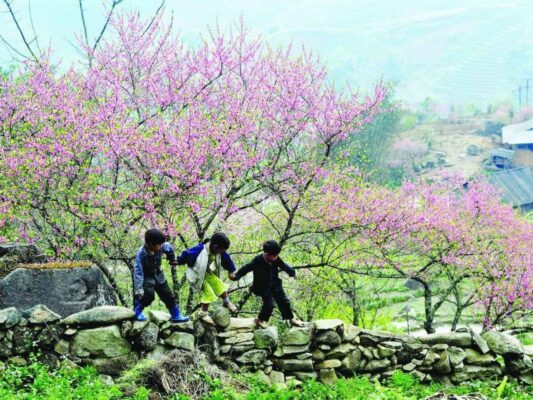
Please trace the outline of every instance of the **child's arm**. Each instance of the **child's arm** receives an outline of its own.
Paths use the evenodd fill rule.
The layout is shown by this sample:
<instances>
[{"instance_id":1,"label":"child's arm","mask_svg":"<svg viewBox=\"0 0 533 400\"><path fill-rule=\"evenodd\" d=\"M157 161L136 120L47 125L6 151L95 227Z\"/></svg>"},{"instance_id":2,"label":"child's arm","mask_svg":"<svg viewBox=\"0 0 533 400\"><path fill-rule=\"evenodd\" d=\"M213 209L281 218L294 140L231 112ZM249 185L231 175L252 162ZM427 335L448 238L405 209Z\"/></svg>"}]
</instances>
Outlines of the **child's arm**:
<instances>
[{"instance_id":1,"label":"child's arm","mask_svg":"<svg viewBox=\"0 0 533 400\"><path fill-rule=\"evenodd\" d=\"M198 256L204 248L202 244L201 244L184 251L181 254L177 259L177 264L180 265L187 265L192 268L194 265Z\"/></svg>"},{"instance_id":2,"label":"child's arm","mask_svg":"<svg viewBox=\"0 0 533 400\"><path fill-rule=\"evenodd\" d=\"M134 292L135 296L143 296L144 294L143 286L144 276L142 262L140 255L140 250L135 257L133 277L134 285Z\"/></svg>"},{"instance_id":3,"label":"child's arm","mask_svg":"<svg viewBox=\"0 0 533 400\"><path fill-rule=\"evenodd\" d=\"M228 275L230 279L235 278L235 273L236 269L233 261L228 253L224 252L221 255L221 264L223 268L227 271L228 271Z\"/></svg>"},{"instance_id":4,"label":"child's arm","mask_svg":"<svg viewBox=\"0 0 533 400\"><path fill-rule=\"evenodd\" d=\"M255 264L253 259L252 261L246 264L237 271L233 280L238 280L253 270Z\"/></svg>"},{"instance_id":5,"label":"child's arm","mask_svg":"<svg viewBox=\"0 0 533 400\"><path fill-rule=\"evenodd\" d=\"M280 259L278 259L278 264L279 268L283 270L285 272L291 277L295 277L296 275L296 270L282 260Z\"/></svg>"},{"instance_id":6,"label":"child's arm","mask_svg":"<svg viewBox=\"0 0 533 400\"><path fill-rule=\"evenodd\" d=\"M166 242L162 244L162 251L167 257L168 262L169 260L170 265L176 265L176 257L175 252L172 245L170 243Z\"/></svg>"}]
</instances>

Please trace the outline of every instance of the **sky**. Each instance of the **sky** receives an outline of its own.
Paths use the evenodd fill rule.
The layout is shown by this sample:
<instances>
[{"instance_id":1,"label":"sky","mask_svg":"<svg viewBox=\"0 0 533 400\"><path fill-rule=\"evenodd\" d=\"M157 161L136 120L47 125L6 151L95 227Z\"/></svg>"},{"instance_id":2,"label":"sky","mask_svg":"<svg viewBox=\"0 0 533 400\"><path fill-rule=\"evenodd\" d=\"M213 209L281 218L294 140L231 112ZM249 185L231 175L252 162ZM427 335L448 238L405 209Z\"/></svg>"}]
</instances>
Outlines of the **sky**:
<instances>
[{"instance_id":1,"label":"sky","mask_svg":"<svg viewBox=\"0 0 533 400\"><path fill-rule=\"evenodd\" d=\"M184 41L189 44L196 43L200 35L206 33L208 26L218 25L224 29L238 22L241 17L253 32L263 36L271 46L286 46L292 42L296 47L304 46L318 54L326 65L331 79L342 86L348 81L352 87L368 88L381 79L397 82L399 98L411 102L418 102L429 96L440 102L449 104L474 102L481 104L516 98L517 87L524 84L526 78L533 78L533 0L291 0L192 0L165 0L165 18L172 18ZM51 46L56 58L66 65L78 57L74 44L82 28L77 0L10 0L25 32L32 35L28 9L31 5L34 26L42 46ZM97 37L110 1L85 0L84 4L90 37ZM0 4L0 35L21 49L19 37L2 0ZM142 16L151 17L161 2L155 0L123 0L118 9L124 11L138 10ZM0 42L0 65L4 68L15 63L6 46Z\"/></svg>"}]
</instances>

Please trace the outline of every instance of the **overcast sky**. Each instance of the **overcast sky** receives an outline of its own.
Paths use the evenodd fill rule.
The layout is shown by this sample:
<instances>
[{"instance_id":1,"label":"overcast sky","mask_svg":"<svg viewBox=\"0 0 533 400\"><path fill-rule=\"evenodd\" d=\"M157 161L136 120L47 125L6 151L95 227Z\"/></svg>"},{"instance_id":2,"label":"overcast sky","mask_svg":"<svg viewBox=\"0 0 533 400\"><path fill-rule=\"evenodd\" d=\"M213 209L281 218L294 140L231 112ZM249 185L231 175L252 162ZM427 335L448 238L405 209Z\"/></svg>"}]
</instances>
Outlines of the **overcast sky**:
<instances>
[{"instance_id":1,"label":"overcast sky","mask_svg":"<svg viewBox=\"0 0 533 400\"><path fill-rule=\"evenodd\" d=\"M255 33L263 35L271 45L302 44L318 53L326 64L332 79L341 83L349 81L352 86L368 87L381 77L399 82L399 96L416 102L429 95L445 102L492 101L511 97L515 88L526 78L533 78L533 0L350 0L267 0L166 0L165 17L173 16L176 25L186 43L195 43L201 33L205 33L208 25L220 24L223 28L237 22L241 16ZM51 45L56 57L67 64L78 56L72 44L81 32L81 21L77 0L10 0L25 31L31 35L28 7L31 3L34 25L42 45ZM103 23L105 11L111 1L84 0L90 37L96 37ZM21 49L19 36L3 4L4 0L0 0L0 35ZM119 10L139 10L143 16L150 17L160 3L156 0L123 0ZM7 67L15 62L6 46L0 43L0 66Z\"/></svg>"}]
</instances>

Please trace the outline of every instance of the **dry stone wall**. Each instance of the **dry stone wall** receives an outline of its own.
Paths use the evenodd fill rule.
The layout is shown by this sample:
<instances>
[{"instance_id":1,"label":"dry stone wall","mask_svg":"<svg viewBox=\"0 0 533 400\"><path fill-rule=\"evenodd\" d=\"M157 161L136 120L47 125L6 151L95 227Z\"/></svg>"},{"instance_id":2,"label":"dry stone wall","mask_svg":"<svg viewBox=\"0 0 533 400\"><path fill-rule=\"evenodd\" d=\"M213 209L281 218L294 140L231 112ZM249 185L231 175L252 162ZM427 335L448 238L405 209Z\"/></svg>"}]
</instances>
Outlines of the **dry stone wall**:
<instances>
[{"instance_id":1,"label":"dry stone wall","mask_svg":"<svg viewBox=\"0 0 533 400\"><path fill-rule=\"evenodd\" d=\"M41 361L56 367L61 364L92 365L102 374L116 376L142 358L159 359L174 349L191 350L198 348L208 354L212 361L226 369L260 373L265 381L283 386L290 381L297 383L310 379L331 383L340 377L358 375L381 379L389 377L396 369L415 375L423 382L439 381L454 384L474 379L511 375L529 384L533 384L533 368L530 348L526 348L514 337L500 332L487 332L480 336L472 332L464 332L430 335L419 338L361 329L338 320L320 320L309 323L303 328L289 328L279 331L274 327L256 329L252 318L231 318L226 309L215 309L211 314L217 326L213 327L199 322L171 323L169 313L150 310L148 322L133 321L133 313L130 309L114 306L103 306L80 312L64 318L42 305L37 305L21 312L13 307L0 310L0 360L21 365L27 364L29 354L39 352Z\"/></svg>"}]
</instances>

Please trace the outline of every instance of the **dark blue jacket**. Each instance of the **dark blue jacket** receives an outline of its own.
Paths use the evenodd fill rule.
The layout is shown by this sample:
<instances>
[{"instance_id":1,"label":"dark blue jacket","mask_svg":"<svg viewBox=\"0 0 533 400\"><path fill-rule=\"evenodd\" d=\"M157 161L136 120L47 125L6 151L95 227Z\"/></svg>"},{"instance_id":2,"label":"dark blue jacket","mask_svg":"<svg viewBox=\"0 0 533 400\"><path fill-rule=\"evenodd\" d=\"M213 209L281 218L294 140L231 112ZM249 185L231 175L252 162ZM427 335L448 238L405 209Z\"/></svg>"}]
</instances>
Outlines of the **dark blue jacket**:
<instances>
[{"instance_id":1,"label":"dark blue jacket","mask_svg":"<svg viewBox=\"0 0 533 400\"><path fill-rule=\"evenodd\" d=\"M198 244L198 245L184 251L181 254L177 259L177 263L180 265L187 265L191 268L194 268L198 255L202 252L205 247L203 243ZM221 266L230 273L234 273L236 269L233 261L230 256L226 251L221 254Z\"/></svg>"},{"instance_id":2,"label":"dark blue jacket","mask_svg":"<svg viewBox=\"0 0 533 400\"><path fill-rule=\"evenodd\" d=\"M163 272L161 268L163 254L165 254L167 258L172 264L176 260L174 249L170 243L165 242L159 251L152 255L147 251L144 244L138 251L135 258L134 271L133 278L134 276L134 290L142 289L144 280L146 277L155 279L157 283L164 283L166 280Z\"/></svg>"}]
</instances>

